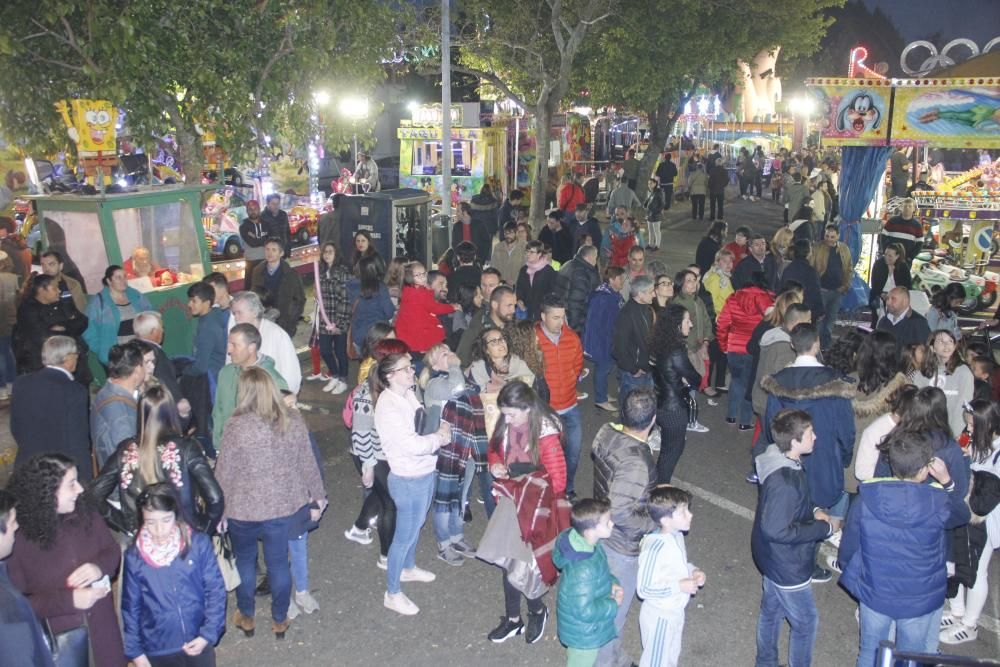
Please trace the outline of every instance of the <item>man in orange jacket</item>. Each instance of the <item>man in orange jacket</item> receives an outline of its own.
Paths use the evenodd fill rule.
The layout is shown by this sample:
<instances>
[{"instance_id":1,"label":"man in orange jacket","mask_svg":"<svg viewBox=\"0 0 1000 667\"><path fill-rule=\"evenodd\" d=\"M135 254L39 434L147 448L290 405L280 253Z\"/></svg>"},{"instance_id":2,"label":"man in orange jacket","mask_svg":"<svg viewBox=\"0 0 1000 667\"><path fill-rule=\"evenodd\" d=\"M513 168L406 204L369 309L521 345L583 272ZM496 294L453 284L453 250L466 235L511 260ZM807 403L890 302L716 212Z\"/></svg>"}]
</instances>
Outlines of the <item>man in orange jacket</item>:
<instances>
[{"instance_id":1,"label":"man in orange jacket","mask_svg":"<svg viewBox=\"0 0 1000 667\"><path fill-rule=\"evenodd\" d=\"M578 407L576 386L583 367L583 351L581 342L577 334L565 324L565 303L558 295L551 293L543 297L540 312L540 321L535 327L536 336L544 358L545 378L550 394L549 404L559 415L563 424L563 445L567 471L566 496L571 499L575 496L574 480L580 457L582 433L581 415Z\"/></svg>"}]
</instances>

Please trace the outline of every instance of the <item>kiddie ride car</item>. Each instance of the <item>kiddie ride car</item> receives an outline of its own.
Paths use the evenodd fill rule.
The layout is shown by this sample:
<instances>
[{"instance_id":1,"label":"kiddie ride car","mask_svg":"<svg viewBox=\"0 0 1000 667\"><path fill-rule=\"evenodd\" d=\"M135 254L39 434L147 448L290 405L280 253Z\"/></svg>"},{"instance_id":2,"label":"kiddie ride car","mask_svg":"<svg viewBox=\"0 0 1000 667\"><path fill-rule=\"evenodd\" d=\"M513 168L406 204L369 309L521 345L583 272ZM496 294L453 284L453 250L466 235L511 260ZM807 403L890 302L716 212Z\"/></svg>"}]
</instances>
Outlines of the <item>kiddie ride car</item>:
<instances>
[{"instance_id":1,"label":"kiddie ride car","mask_svg":"<svg viewBox=\"0 0 1000 667\"><path fill-rule=\"evenodd\" d=\"M991 271L985 271L982 275L945 263L945 259L927 251L918 254L913 263L913 288L922 290L931 297L950 283L960 283L965 290L966 298L962 305L957 309L960 314L967 315L992 307L996 303L998 286L1000 275Z\"/></svg>"},{"instance_id":2,"label":"kiddie ride car","mask_svg":"<svg viewBox=\"0 0 1000 667\"><path fill-rule=\"evenodd\" d=\"M246 216L245 200L232 188L226 188L213 193L207 200L202 211L202 220L209 252L214 255L222 255L229 260L243 256L243 243L239 233L239 225Z\"/></svg>"}]
</instances>

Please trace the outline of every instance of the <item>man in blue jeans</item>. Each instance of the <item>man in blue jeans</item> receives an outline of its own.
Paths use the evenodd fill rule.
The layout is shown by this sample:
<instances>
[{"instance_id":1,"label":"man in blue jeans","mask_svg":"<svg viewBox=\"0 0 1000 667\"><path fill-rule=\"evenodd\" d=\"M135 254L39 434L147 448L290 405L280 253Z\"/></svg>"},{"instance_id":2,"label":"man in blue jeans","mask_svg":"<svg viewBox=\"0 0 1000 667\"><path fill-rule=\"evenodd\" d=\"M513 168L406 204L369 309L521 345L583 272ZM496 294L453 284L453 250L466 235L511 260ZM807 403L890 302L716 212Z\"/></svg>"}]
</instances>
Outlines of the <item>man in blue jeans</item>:
<instances>
[{"instance_id":1,"label":"man in blue jeans","mask_svg":"<svg viewBox=\"0 0 1000 667\"><path fill-rule=\"evenodd\" d=\"M822 350L828 350L831 345L833 329L843 296L849 289L854 275L853 262L849 248L839 240L839 228L832 224L826 226L822 243L817 244L813 251L812 263L819 276L824 313L823 319L819 323Z\"/></svg>"},{"instance_id":2,"label":"man in blue jeans","mask_svg":"<svg viewBox=\"0 0 1000 667\"><path fill-rule=\"evenodd\" d=\"M769 428L774 441L756 461L757 473L760 479L760 489L751 538L752 558L763 577L763 590L757 627L757 644L756 667L777 667L780 632L786 618L790 625L788 664L805 667L810 664L819 621L811 586L815 557L815 545L835 532L841 523L821 510L814 510L809 491L809 483L801 463L802 457L812 453L816 438L811 417L801 410L785 409L775 415Z\"/></svg>"},{"instance_id":3,"label":"man in blue jeans","mask_svg":"<svg viewBox=\"0 0 1000 667\"><path fill-rule=\"evenodd\" d=\"M654 320L654 315L651 304L654 297L654 288L653 281L649 276L641 275L632 280L629 286L629 300L618 313L612 333L612 355L618 367L619 375L619 397L624 397L633 389L643 387L651 387L653 383L650 368L649 339Z\"/></svg>"}]
</instances>

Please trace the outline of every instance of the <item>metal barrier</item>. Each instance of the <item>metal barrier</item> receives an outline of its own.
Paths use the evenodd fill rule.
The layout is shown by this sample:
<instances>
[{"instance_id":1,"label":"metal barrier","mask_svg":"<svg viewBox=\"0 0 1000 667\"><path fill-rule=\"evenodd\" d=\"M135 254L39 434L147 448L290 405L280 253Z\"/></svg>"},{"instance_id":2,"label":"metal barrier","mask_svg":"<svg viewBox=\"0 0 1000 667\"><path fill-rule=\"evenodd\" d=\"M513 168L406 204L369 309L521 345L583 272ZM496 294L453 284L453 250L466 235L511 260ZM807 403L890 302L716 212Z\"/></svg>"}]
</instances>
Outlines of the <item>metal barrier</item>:
<instances>
[{"instance_id":1,"label":"metal barrier","mask_svg":"<svg viewBox=\"0 0 1000 667\"><path fill-rule=\"evenodd\" d=\"M1000 667L1000 662L963 656L943 655L928 654L897 650L893 642L883 640L880 644L875 667L915 667L930 666L953 667Z\"/></svg>"}]
</instances>

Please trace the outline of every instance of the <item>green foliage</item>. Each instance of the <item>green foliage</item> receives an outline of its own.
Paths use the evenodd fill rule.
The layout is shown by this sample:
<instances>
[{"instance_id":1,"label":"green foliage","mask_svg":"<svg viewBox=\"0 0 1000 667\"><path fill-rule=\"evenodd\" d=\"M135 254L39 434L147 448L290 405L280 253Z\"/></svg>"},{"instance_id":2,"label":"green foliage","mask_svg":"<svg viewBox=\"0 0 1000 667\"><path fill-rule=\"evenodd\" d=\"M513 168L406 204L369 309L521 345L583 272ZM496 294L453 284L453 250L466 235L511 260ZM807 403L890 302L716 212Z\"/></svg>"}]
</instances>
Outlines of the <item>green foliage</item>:
<instances>
[{"instance_id":1,"label":"green foliage","mask_svg":"<svg viewBox=\"0 0 1000 667\"><path fill-rule=\"evenodd\" d=\"M8 0L0 35L0 127L5 136L31 150L50 151L69 146L61 121L52 106L56 100L77 97L108 99L126 111L126 126L139 144L152 145L153 137L175 131L186 161L201 162L195 124L214 127L220 144L234 157L252 155L263 133L300 145L309 134L312 91L326 88L336 105L339 96L366 93L385 75L379 61L390 54L397 30L408 13L377 0L195 0L146 0L140 3L100 0L70 2L63 0ZM331 112L326 133L333 143L344 141L352 127Z\"/></svg>"}]
</instances>

